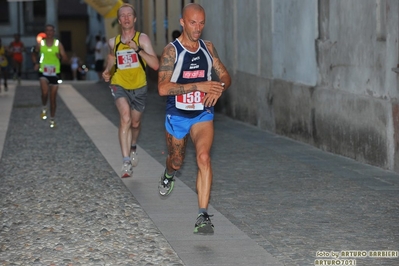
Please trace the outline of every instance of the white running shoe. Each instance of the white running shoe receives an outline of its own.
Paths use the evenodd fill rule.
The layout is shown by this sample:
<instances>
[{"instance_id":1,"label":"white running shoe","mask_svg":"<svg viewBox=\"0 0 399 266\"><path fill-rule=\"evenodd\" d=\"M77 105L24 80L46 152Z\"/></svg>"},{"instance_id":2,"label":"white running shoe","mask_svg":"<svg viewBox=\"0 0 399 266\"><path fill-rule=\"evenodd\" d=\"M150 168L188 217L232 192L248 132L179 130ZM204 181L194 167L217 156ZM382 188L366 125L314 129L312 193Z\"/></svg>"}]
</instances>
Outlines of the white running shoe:
<instances>
[{"instance_id":1,"label":"white running shoe","mask_svg":"<svg viewBox=\"0 0 399 266\"><path fill-rule=\"evenodd\" d=\"M133 172L132 165L130 161L125 161L122 166L121 171L121 178L127 178L132 176Z\"/></svg>"}]
</instances>

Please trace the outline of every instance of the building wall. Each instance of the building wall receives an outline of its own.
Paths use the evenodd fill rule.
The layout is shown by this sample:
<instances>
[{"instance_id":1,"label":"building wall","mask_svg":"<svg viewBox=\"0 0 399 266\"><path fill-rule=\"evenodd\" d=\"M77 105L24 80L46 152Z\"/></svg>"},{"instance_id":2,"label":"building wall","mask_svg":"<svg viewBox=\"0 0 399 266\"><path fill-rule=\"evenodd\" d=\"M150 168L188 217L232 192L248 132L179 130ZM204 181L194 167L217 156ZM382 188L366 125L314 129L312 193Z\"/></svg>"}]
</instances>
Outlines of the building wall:
<instances>
[{"instance_id":1,"label":"building wall","mask_svg":"<svg viewBox=\"0 0 399 266\"><path fill-rule=\"evenodd\" d=\"M313 139L318 147L362 161L392 170L399 171L397 141L393 140L399 129L394 124L394 113L396 109L398 96L397 87L397 75L391 69L397 65L398 53L398 2L389 0L373 0L357 1L327 1L322 12L324 18L323 22L328 27L321 27L321 34L323 38L318 38L316 50L319 55L318 61L320 78L315 95L315 123Z\"/></svg>"},{"instance_id":2,"label":"building wall","mask_svg":"<svg viewBox=\"0 0 399 266\"><path fill-rule=\"evenodd\" d=\"M218 103L218 110L234 118L282 135L311 144L321 149L352 158L356 160L399 172L398 146L399 138L397 74L391 70L398 62L398 2L394 0L355 0L351 1L307 0L302 1L290 0L247 1L235 0L214 1L210 0L199 0L206 10L207 14L206 28L202 37L213 41L222 60L232 74L233 84Z\"/></svg>"},{"instance_id":3,"label":"building wall","mask_svg":"<svg viewBox=\"0 0 399 266\"><path fill-rule=\"evenodd\" d=\"M88 34L87 28L88 30L87 19L69 19L67 20L59 20L59 31L65 31L73 33L71 36L71 51L66 52L70 58L74 52L80 59L85 60L87 53L86 41L86 37Z\"/></svg>"},{"instance_id":4,"label":"building wall","mask_svg":"<svg viewBox=\"0 0 399 266\"><path fill-rule=\"evenodd\" d=\"M12 38L13 34L17 33L18 31L18 18L20 18L20 14L22 14L18 12L18 8L19 6L17 2L11 2L9 3L8 4L9 10L8 10L10 22L9 24L0 25L0 30L1 36L2 38L7 37ZM4 40L3 43L4 45Z\"/></svg>"}]
</instances>

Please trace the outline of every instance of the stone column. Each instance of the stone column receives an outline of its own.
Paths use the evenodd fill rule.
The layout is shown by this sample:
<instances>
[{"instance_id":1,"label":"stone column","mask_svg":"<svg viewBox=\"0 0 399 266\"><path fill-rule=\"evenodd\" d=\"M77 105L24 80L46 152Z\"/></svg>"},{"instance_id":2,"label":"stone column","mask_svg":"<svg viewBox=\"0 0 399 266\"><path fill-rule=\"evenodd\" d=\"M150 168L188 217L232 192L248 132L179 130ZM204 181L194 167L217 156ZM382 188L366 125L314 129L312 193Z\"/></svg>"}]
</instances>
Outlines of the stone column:
<instances>
[{"instance_id":1,"label":"stone column","mask_svg":"<svg viewBox=\"0 0 399 266\"><path fill-rule=\"evenodd\" d=\"M55 26L55 29L58 36L59 31L58 28L58 0L46 0L46 24L51 24Z\"/></svg>"}]
</instances>

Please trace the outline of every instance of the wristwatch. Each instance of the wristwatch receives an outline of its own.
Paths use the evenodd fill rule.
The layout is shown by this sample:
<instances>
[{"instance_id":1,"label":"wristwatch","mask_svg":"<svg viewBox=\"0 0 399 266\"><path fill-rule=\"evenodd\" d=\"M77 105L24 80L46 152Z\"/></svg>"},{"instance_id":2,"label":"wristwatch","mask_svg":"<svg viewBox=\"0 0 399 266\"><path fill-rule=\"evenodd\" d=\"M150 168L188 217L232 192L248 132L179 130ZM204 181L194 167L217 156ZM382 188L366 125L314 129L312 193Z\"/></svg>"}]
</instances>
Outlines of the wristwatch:
<instances>
[{"instance_id":1,"label":"wristwatch","mask_svg":"<svg viewBox=\"0 0 399 266\"><path fill-rule=\"evenodd\" d=\"M137 50L135 51L138 55L139 52L143 50L140 46L139 46Z\"/></svg>"}]
</instances>

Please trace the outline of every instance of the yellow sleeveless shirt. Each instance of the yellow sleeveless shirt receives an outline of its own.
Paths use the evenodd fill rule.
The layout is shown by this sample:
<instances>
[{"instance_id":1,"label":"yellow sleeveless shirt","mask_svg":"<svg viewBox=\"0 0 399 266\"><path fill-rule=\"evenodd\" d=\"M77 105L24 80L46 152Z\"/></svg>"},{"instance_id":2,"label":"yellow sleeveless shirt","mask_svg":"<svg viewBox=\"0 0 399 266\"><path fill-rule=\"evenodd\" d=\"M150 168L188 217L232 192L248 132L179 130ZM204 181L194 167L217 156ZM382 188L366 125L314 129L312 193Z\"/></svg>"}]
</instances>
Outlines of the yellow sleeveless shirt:
<instances>
[{"instance_id":1,"label":"yellow sleeveless shirt","mask_svg":"<svg viewBox=\"0 0 399 266\"><path fill-rule=\"evenodd\" d=\"M6 51L4 47L5 46L0 46L0 67L7 67L8 65L8 61L6 55Z\"/></svg>"},{"instance_id":2,"label":"yellow sleeveless shirt","mask_svg":"<svg viewBox=\"0 0 399 266\"><path fill-rule=\"evenodd\" d=\"M147 85L146 74L145 70L146 62L132 49L128 45L121 43L121 35L117 35L115 39L114 52L115 58L115 71L111 79L111 84L120 86L128 90L132 90L140 88ZM135 35L132 40L139 46L139 40L140 32L136 31Z\"/></svg>"}]
</instances>

